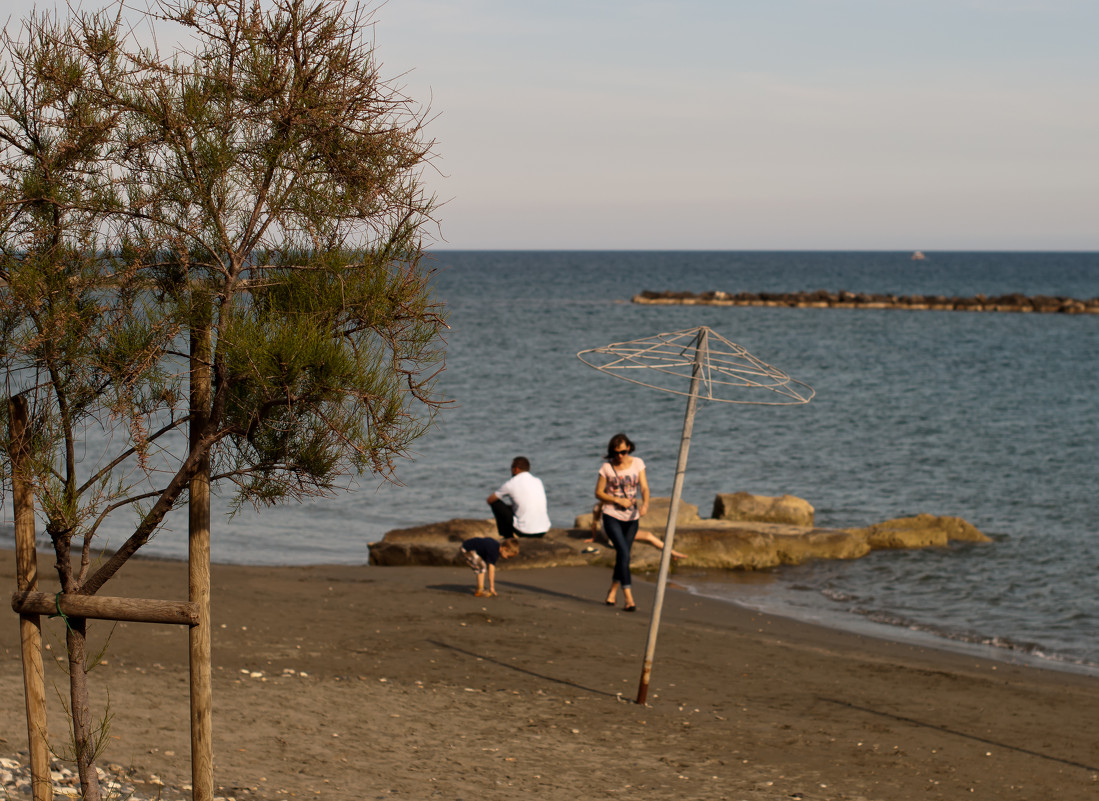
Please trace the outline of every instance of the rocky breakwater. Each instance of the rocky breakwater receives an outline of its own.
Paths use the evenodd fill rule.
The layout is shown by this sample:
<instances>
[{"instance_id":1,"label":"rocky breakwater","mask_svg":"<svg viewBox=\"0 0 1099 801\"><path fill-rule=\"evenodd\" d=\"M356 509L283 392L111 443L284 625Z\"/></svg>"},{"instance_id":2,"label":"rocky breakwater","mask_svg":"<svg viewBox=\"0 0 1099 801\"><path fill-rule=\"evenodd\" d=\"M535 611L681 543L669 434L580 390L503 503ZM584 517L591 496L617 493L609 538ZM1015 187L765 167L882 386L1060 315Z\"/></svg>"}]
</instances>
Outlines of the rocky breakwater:
<instances>
[{"instance_id":1,"label":"rocky breakwater","mask_svg":"<svg viewBox=\"0 0 1099 801\"><path fill-rule=\"evenodd\" d=\"M950 541L989 542L989 538L962 518L925 514L889 520L865 527L847 528L819 528L814 525L814 509L806 500L787 495L772 497L742 492L716 495L710 518L700 518L697 505L680 502L674 547L688 556L681 562L692 567L723 569L761 569L819 559L855 559L875 550L946 546ZM496 536L493 520L457 519L389 532L379 542L370 544L370 564L385 566L418 565L454 566L462 564L457 554L462 540L477 536ZM553 529L543 538L521 539L521 553L506 564L509 569L580 565L613 566L614 552L601 533L591 541L592 513L578 515L571 529ZM663 537L669 509L669 498L654 498L640 528ZM639 540L633 550L632 567L641 571L657 569L661 551Z\"/></svg>"},{"instance_id":2,"label":"rocky breakwater","mask_svg":"<svg viewBox=\"0 0 1099 801\"><path fill-rule=\"evenodd\" d=\"M763 306L769 307L879 309L1033 313L1099 314L1099 297L1086 300L1064 297L1013 294L991 297L981 294L969 297L856 293L847 291L834 292L823 290L783 293L760 293L742 292L734 294L722 291L699 293L646 290L632 298L633 303L659 305Z\"/></svg>"}]
</instances>

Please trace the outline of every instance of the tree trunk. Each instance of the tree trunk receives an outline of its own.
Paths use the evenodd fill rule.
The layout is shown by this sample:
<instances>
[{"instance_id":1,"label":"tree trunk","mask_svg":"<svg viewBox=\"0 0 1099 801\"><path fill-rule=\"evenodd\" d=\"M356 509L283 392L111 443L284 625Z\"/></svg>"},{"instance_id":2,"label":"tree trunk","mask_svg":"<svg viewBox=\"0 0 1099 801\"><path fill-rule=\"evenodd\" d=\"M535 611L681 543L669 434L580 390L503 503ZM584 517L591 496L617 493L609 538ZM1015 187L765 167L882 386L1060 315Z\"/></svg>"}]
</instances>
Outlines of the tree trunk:
<instances>
[{"instance_id":1,"label":"tree trunk","mask_svg":"<svg viewBox=\"0 0 1099 801\"><path fill-rule=\"evenodd\" d=\"M73 741L77 769L81 787L81 797L83 801L102 801L97 771L94 763L97 745L93 732L87 680L86 620L79 618L67 618L67 649L69 660L70 697Z\"/></svg>"}]
</instances>

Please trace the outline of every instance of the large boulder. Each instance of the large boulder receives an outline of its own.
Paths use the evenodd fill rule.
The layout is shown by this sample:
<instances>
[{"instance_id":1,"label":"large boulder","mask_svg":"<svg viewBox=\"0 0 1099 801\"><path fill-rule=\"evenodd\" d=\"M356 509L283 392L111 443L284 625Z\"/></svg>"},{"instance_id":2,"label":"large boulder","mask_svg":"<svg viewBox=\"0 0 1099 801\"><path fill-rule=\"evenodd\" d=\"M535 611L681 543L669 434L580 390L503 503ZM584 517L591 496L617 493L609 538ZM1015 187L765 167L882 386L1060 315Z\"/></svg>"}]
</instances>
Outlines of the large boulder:
<instances>
[{"instance_id":1,"label":"large boulder","mask_svg":"<svg viewBox=\"0 0 1099 801\"><path fill-rule=\"evenodd\" d=\"M427 543L436 544L441 541L455 543L456 547L465 540L474 537L497 536L495 522L490 519L454 519L442 522L389 531L385 536L385 541L392 544L410 545Z\"/></svg>"},{"instance_id":2,"label":"large boulder","mask_svg":"<svg viewBox=\"0 0 1099 801\"><path fill-rule=\"evenodd\" d=\"M688 554L687 562L692 567L723 569L737 568L744 569L762 569L779 564L773 537L769 532L746 527L742 528L721 528L685 529L677 533L674 543L675 549Z\"/></svg>"},{"instance_id":3,"label":"large boulder","mask_svg":"<svg viewBox=\"0 0 1099 801\"><path fill-rule=\"evenodd\" d=\"M666 528L670 512L671 499L667 497L652 497L646 514L641 518L639 527L646 530L662 531ZM697 505L688 503L680 499L676 521L677 529L695 524L700 521Z\"/></svg>"},{"instance_id":4,"label":"large boulder","mask_svg":"<svg viewBox=\"0 0 1099 801\"><path fill-rule=\"evenodd\" d=\"M862 557L871 550L863 538L845 531L745 521L728 521L724 525L685 529L676 535L675 548L688 554L686 562L689 566L722 569L764 569L786 564L798 564L817 559L850 559Z\"/></svg>"},{"instance_id":5,"label":"large boulder","mask_svg":"<svg viewBox=\"0 0 1099 801\"><path fill-rule=\"evenodd\" d=\"M489 520L453 519L448 521L387 532L381 541L369 545L371 564L393 566L421 565L438 566L454 564L461 542L472 537L495 536L496 531L494 522Z\"/></svg>"},{"instance_id":6,"label":"large boulder","mask_svg":"<svg viewBox=\"0 0 1099 801\"><path fill-rule=\"evenodd\" d=\"M852 533L863 537L871 549L893 549L916 548L946 545L950 541L991 542L990 538L962 518L950 516L935 516L927 513L914 516L892 519L864 528L846 529Z\"/></svg>"},{"instance_id":7,"label":"large boulder","mask_svg":"<svg viewBox=\"0 0 1099 801\"><path fill-rule=\"evenodd\" d=\"M718 494L715 498L711 517L716 520L767 522L810 527L814 525L814 507L806 500L789 495L773 496L756 495L746 492Z\"/></svg>"}]
</instances>

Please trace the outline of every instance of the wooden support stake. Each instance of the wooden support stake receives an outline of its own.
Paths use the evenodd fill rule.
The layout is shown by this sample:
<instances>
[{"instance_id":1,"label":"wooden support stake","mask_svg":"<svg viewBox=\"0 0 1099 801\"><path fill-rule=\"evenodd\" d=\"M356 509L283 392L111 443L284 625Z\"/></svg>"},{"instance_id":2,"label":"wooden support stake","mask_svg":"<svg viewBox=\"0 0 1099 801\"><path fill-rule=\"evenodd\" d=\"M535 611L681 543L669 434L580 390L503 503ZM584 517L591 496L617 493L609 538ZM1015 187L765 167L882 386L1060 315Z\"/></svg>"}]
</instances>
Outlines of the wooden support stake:
<instances>
[{"instance_id":1,"label":"wooden support stake","mask_svg":"<svg viewBox=\"0 0 1099 801\"><path fill-rule=\"evenodd\" d=\"M40 615L32 613L20 613L20 633L33 799L37 801L51 801L53 795L50 774L44 674L42 651ZM27 401L19 395L9 400L13 498L17 572L17 594L36 591L38 582L33 497L33 491L27 478L28 458L25 436L28 419Z\"/></svg>"},{"instance_id":2,"label":"wooden support stake","mask_svg":"<svg viewBox=\"0 0 1099 801\"><path fill-rule=\"evenodd\" d=\"M69 617L121 621L174 624L193 626L198 624L199 615L194 605L188 602L177 602L149 599L91 596L72 594L57 595L38 592L18 591L12 594L11 608L20 614L51 615L62 614Z\"/></svg>"},{"instance_id":3,"label":"wooden support stake","mask_svg":"<svg viewBox=\"0 0 1099 801\"><path fill-rule=\"evenodd\" d=\"M213 801L212 690L210 598L210 462L207 456L189 485L189 601L197 612L198 620L189 633L192 801ZM196 447L203 434L208 418L211 399L211 382L212 340L209 325L205 321L192 331L190 359L191 405L190 447Z\"/></svg>"}]
</instances>

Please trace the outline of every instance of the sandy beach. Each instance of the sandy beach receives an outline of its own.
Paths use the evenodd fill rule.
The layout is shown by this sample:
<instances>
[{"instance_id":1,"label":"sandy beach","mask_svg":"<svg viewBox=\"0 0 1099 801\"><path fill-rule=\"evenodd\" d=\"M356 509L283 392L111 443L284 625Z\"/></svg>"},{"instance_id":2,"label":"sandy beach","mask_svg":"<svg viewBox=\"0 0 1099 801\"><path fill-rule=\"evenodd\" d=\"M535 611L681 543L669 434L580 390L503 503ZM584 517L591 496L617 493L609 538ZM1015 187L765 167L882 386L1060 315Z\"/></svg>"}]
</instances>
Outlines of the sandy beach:
<instances>
[{"instance_id":1,"label":"sandy beach","mask_svg":"<svg viewBox=\"0 0 1099 801\"><path fill-rule=\"evenodd\" d=\"M654 588L637 583L638 615L602 605L609 574L595 567L500 571L497 598L473 598L471 573L463 568L289 567L213 567L215 786L225 799L321 798L326 799L673 799L901 801L905 799L1099 799L1099 679L1017 666L814 627L669 590L647 707L634 704ZM186 636L184 627L118 623L101 667L92 674L99 704L110 703L111 743L101 762L126 769L142 797L189 798ZM26 748L17 617L9 610L0 632L0 756L15 757ZM184 600L187 592L185 564L142 560L129 564L106 594ZM51 738L63 742L67 726L55 692L68 692L61 670L47 660ZM43 621L52 654L61 651L62 621ZM0 578L15 587L12 553L0 551ZM102 641L111 626L98 622L92 634Z\"/></svg>"}]
</instances>

